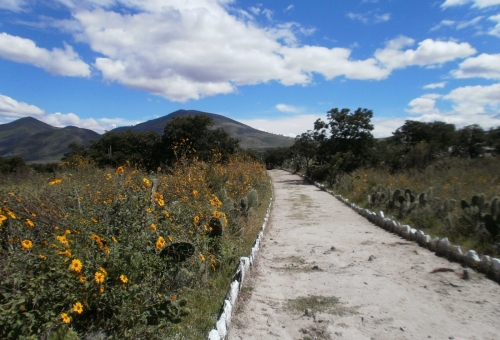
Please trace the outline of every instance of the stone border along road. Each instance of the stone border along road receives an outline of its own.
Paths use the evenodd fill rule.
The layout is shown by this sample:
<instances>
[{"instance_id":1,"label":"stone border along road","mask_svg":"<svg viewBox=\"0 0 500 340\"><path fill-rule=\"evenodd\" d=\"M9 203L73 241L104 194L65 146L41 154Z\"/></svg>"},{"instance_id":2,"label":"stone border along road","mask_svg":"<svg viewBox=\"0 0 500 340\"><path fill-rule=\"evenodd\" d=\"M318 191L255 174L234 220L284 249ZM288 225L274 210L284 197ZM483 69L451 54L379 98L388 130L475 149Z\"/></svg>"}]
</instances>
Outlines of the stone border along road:
<instances>
[{"instance_id":1,"label":"stone border along road","mask_svg":"<svg viewBox=\"0 0 500 340\"><path fill-rule=\"evenodd\" d=\"M241 295L228 334L229 340L248 339L442 339L500 339L500 286L482 274L470 269L465 269L459 264L437 256L430 251L376 226L324 191L308 183L301 177L279 170L269 171L274 187L274 204L265 239L261 237L259 257L250 277L245 280L245 294ZM299 298L307 298L297 311L290 305ZM320 310L327 302L331 304L329 309Z\"/></svg>"}]
</instances>

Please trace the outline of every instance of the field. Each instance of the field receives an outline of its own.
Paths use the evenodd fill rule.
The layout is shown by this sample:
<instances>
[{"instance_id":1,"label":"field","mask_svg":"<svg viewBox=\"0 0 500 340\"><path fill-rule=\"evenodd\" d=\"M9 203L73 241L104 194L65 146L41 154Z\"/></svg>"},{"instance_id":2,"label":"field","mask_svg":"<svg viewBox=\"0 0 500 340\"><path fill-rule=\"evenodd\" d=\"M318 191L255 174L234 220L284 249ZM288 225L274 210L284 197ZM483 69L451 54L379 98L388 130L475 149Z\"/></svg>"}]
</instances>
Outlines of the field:
<instances>
[{"instance_id":1,"label":"field","mask_svg":"<svg viewBox=\"0 0 500 340\"><path fill-rule=\"evenodd\" d=\"M125 164L115 169L99 169L83 158L71 164L62 164L57 174L49 176L40 174L3 176L0 185L0 322L0 339L51 339L75 336L82 338L203 339L214 325L225 294L240 257L247 255L258 232L270 198L270 186L263 165L242 157L232 157L228 163L221 164L217 154L210 163L183 159L173 168L144 173Z\"/></svg>"},{"instance_id":2,"label":"field","mask_svg":"<svg viewBox=\"0 0 500 340\"><path fill-rule=\"evenodd\" d=\"M447 237L455 244L461 245L463 251L473 249L483 254L500 256L500 216L499 212L500 182L500 160L497 156L475 159L446 158L423 170L413 170L393 174L381 168L369 169L359 169L348 175L339 176L333 188L335 191L359 205L375 211L383 210L386 215L391 215L395 218L416 228L421 229L432 236Z\"/></svg>"}]
</instances>

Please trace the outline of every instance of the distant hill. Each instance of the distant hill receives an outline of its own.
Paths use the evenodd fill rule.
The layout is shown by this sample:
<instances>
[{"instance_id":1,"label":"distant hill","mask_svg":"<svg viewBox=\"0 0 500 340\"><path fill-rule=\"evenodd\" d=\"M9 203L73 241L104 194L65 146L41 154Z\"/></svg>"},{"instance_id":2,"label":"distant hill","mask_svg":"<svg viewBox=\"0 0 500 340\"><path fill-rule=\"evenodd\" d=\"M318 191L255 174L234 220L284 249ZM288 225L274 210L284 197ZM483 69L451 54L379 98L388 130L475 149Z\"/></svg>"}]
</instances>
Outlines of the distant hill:
<instances>
[{"instance_id":1,"label":"distant hill","mask_svg":"<svg viewBox=\"0 0 500 340\"><path fill-rule=\"evenodd\" d=\"M91 140L98 140L101 135L91 130L70 126L63 128L54 127L31 117L25 117L9 123L0 125L0 157L11 157L18 156L23 158L26 162L35 163L59 162L64 154L69 151L68 145L73 142L87 146ZM168 115L132 126L115 128L112 132L123 132L130 129L134 132L145 132L154 131L161 135L167 122L176 117L191 116L205 114L213 119L215 128L222 127L231 137L240 139L240 147L257 150L264 150L276 147L284 147L293 145L294 139L261 131L221 115L192 110L178 110Z\"/></svg>"},{"instance_id":2,"label":"distant hill","mask_svg":"<svg viewBox=\"0 0 500 340\"><path fill-rule=\"evenodd\" d=\"M175 117L194 116L204 114L212 118L215 128L220 127L224 129L231 137L236 138L240 140L240 147L257 150L264 150L276 147L285 147L290 146L294 143L294 139L261 131L221 115L217 114L193 110L179 110L165 116L138 124L133 126L125 127L121 127L111 130L114 132L122 132L130 129L134 132L145 132L154 131L163 136L165 124Z\"/></svg>"},{"instance_id":3,"label":"distant hill","mask_svg":"<svg viewBox=\"0 0 500 340\"><path fill-rule=\"evenodd\" d=\"M64 154L69 151L68 145L73 142L84 145L88 145L91 140L96 140L100 138L99 134L91 130L70 126L63 128L57 128L37 120L31 117L25 117L10 123L0 125L0 156L5 157L11 157L18 156L23 158L26 162L35 163L40 163L59 162Z\"/></svg>"}]
</instances>

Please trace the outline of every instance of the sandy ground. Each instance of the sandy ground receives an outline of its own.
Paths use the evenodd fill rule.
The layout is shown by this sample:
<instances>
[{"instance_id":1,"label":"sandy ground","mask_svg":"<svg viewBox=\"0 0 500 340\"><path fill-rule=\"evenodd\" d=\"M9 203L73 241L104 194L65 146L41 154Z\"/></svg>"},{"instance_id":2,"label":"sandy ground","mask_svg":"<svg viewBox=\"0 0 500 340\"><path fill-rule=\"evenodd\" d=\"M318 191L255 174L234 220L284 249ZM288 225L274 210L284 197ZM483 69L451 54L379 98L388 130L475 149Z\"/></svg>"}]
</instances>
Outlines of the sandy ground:
<instances>
[{"instance_id":1,"label":"sandy ground","mask_svg":"<svg viewBox=\"0 0 500 340\"><path fill-rule=\"evenodd\" d=\"M500 339L500 285L469 269L470 280L462 279L464 268L438 256L413 242L409 242L374 225L325 192L303 182L302 178L283 171L274 170L269 172L274 184L275 200L270 222L258 256L258 262L242 290L229 334L229 339L357 339ZM430 273L437 268L445 268L451 270Z\"/></svg>"}]
</instances>

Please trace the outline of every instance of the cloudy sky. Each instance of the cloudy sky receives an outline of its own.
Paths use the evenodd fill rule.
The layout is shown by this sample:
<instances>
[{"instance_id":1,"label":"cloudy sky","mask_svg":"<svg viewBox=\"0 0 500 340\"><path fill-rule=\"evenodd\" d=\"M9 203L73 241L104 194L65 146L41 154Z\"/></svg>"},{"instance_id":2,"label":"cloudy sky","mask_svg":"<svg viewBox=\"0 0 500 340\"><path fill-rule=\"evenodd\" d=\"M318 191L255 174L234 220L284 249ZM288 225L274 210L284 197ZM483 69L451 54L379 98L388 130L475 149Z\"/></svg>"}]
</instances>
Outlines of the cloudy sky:
<instances>
[{"instance_id":1,"label":"cloudy sky","mask_svg":"<svg viewBox=\"0 0 500 340\"><path fill-rule=\"evenodd\" d=\"M500 126L500 0L319 0L315 1L192 0L0 0L0 125L29 115L55 126L75 125L99 132L159 117L179 109L195 109L224 115L265 131L293 136L312 128L316 118L326 118L326 112L333 108L368 108L374 111L375 136L388 136L407 119L426 121L440 120L462 126L478 123L485 128Z\"/></svg>"}]
</instances>

